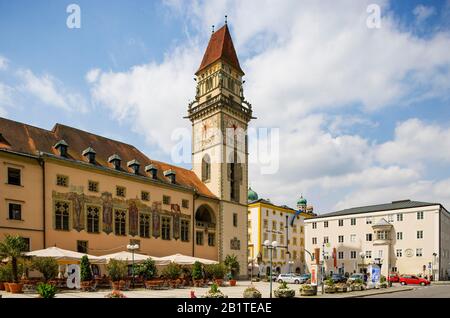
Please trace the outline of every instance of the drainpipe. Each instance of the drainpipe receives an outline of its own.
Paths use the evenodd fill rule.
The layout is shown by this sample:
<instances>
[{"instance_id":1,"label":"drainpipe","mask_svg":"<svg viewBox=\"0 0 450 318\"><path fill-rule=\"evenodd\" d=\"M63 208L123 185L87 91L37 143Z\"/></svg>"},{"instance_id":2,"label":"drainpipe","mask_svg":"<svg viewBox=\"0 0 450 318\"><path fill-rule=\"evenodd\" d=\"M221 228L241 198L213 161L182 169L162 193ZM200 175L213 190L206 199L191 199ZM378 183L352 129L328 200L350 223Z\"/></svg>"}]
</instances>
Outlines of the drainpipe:
<instances>
[{"instance_id":1,"label":"drainpipe","mask_svg":"<svg viewBox=\"0 0 450 318\"><path fill-rule=\"evenodd\" d=\"M39 152L39 156L38 161L42 169L42 194L43 192L42 199L42 207L43 215L42 219L43 223L43 248L45 249L47 245L46 242L46 192L45 171L45 162L40 153Z\"/></svg>"}]
</instances>

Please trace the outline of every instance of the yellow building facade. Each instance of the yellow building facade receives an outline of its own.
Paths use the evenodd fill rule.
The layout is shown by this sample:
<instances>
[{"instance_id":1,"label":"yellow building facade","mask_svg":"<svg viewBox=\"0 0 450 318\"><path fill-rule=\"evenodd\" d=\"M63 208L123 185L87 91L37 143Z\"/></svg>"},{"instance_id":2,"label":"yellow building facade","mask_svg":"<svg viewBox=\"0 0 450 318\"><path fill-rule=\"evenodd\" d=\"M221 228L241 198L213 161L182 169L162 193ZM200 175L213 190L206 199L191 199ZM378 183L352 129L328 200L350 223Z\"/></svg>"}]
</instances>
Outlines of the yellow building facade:
<instances>
[{"instance_id":1,"label":"yellow building facade","mask_svg":"<svg viewBox=\"0 0 450 318\"><path fill-rule=\"evenodd\" d=\"M156 256L164 256L177 253L222 261L229 253L237 256L242 268L247 267L247 185L248 181L246 133L247 125L252 117L251 105L244 100L242 92L242 78L244 74L240 67L227 24L212 35L200 67L196 73L197 91L194 102L189 104L187 117L192 123L193 134L192 155L192 171L149 158L133 146L57 123L52 130L46 130L0 117L0 234L19 234L27 240L30 251L52 246L97 255L107 254L126 249L127 243L139 243L141 253ZM222 138L230 128L233 133L230 138Z\"/></svg>"}]
</instances>

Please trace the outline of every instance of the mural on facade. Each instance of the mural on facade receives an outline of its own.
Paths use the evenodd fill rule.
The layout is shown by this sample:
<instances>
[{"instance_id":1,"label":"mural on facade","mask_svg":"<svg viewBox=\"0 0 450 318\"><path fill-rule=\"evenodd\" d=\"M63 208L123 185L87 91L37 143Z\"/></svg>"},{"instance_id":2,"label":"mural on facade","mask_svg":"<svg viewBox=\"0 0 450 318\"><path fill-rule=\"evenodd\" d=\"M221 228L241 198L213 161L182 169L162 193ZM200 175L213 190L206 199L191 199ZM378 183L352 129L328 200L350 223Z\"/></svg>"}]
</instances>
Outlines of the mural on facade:
<instances>
[{"instance_id":1,"label":"mural on facade","mask_svg":"<svg viewBox=\"0 0 450 318\"><path fill-rule=\"evenodd\" d=\"M180 238L180 218L181 212L180 205L178 204L171 204L171 213L173 213L173 238L177 240Z\"/></svg>"},{"instance_id":2,"label":"mural on facade","mask_svg":"<svg viewBox=\"0 0 450 318\"><path fill-rule=\"evenodd\" d=\"M128 209L129 217L129 235L134 236L138 235L138 232L139 212L135 201L131 201L130 200Z\"/></svg>"},{"instance_id":3,"label":"mural on facade","mask_svg":"<svg viewBox=\"0 0 450 318\"><path fill-rule=\"evenodd\" d=\"M240 250L240 240L235 237L234 238L230 240L230 249L235 250Z\"/></svg>"},{"instance_id":4,"label":"mural on facade","mask_svg":"<svg viewBox=\"0 0 450 318\"><path fill-rule=\"evenodd\" d=\"M103 207L103 214L102 218L103 222L103 231L107 234L111 233L113 229L112 227L113 217L113 203L112 194L108 192L104 192L101 194L101 198Z\"/></svg>"},{"instance_id":5,"label":"mural on facade","mask_svg":"<svg viewBox=\"0 0 450 318\"><path fill-rule=\"evenodd\" d=\"M152 231L153 237L158 238L160 235L160 213L162 210L161 205L162 207L162 203L160 202L154 202L152 206Z\"/></svg>"},{"instance_id":6,"label":"mural on facade","mask_svg":"<svg viewBox=\"0 0 450 318\"><path fill-rule=\"evenodd\" d=\"M71 201L72 201L73 211L73 228L79 232L84 229L84 203L85 201L84 194L70 193L67 198Z\"/></svg>"}]
</instances>

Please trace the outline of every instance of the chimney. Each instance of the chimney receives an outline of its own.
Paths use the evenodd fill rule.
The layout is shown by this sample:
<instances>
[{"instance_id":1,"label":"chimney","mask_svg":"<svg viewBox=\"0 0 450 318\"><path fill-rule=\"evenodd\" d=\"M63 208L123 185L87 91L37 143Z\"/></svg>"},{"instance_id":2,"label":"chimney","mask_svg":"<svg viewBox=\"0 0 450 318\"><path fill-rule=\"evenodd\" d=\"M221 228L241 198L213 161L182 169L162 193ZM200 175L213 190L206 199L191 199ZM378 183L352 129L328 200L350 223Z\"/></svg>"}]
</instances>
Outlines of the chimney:
<instances>
[{"instance_id":1,"label":"chimney","mask_svg":"<svg viewBox=\"0 0 450 318\"><path fill-rule=\"evenodd\" d=\"M67 157L68 144L63 140L59 140L54 146L54 148L58 150L60 154L61 158L62 157L68 158Z\"/></svg>"},{"instance_id":2,"label":"chimney","mask_svg":"<svg viewBox=\"0 0 450 318\"><path fill-rule=\"evenodd\" d=\"M152 178L156 180L157 178L157 170L156 166L155 166L152 164L145 166L145 171L151 174Z\"/></svg>"},{"instance_id":3,"label":"chimney","mask_svg":"<svg viewBox=\"0 0 450 318\"><path fill-rule=\"evenodd\" d=\"M133 170L134 174L138 175L139 173L140 163L135 159L132 160L127 163L127 166Z\"/></svg>"},{"instance_id":4,"label":"chimney","mask_svg":"<svg viewBox=\"0 0 450 318\"><path fill-rule=\"evenodd\" d=\"M173 170L172 169L164 171L164 176L168 177L171 183L174 184L176 183L176 172Z\"/></svg>"},{"instance_id":5,"label":"chimney","mask_svg":"<svg viewBox=\"0 0 450 318\"><path fill-rule=\"evenodd\" d=\"M82 155L87 158L89 163L94 164L96 163L96 153L94 149L90 147L89 147L84 150L83 149Z\"/></svg>"},{"instance_id":6,"label":"chimney","mask_svg":"<svg viewBox=\"0 0 450 318\"><path fill-rule=\"evenodd\" d=\"M121 159L119 155L115 154L114 154L108 158L108 162L113 164L115 169L117 170L121 170Z\"/></svg>"}]
</instances>

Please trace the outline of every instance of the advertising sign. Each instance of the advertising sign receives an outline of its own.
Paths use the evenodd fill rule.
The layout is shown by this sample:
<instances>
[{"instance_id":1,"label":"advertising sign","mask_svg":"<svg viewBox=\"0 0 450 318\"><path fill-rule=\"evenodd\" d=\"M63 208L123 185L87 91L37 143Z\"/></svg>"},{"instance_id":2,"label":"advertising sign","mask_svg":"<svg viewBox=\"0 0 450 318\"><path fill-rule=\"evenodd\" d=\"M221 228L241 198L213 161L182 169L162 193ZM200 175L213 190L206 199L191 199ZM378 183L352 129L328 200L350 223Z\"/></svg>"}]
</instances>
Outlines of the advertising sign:
<instances>
[{"instance_id":1,"label":"advertising sign","mask_svg":"<svg viewBox=\"0 0 450 318\"><path fill-rule=\"evenodd\" d=\"M73 288L80 289L80 279L81 281L80 272L80 266L75 264L72 264L68 265L68 270L67 287L71 289Z\"/></svg>"},{"instance_id":2,"label":"advertising sign","mask_svg":"<svg viewBox=\"0 0 450 318\"><path fill-rule=\"evenodd\" d=\"M311 285L316 286L318 285L318 266L316 265L312 265L311 268Z\"/></svg>"},{"instance_id":3,"label":"advertising sign","mask_svg":"<svg viewBox=\"0 0 450 318\"><path fill-rule=\"evenodd\" d=\"M381 275L380 271L380 267L377 265L372 265L370 269L371 281L373 283L379 283L380 281Z\"/></svg>"}]
</instances>

